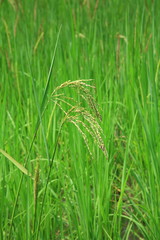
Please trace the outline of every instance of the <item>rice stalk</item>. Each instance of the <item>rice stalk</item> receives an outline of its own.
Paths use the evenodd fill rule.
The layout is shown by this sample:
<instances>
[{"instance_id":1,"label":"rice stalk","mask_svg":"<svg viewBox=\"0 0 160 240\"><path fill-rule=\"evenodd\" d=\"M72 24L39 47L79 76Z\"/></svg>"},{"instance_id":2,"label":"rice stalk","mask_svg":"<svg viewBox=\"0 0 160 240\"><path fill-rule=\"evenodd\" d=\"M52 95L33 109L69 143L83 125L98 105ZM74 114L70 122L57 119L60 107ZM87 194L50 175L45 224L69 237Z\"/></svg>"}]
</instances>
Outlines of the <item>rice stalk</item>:
<instances>
[{"instance_id":1,"label":"rice stalk","mask_svg":"<svg viewBox=\"0 0 160 240\"><path fill-rule=\"evenodd\" d=\"M19 14L17 14L14 24L14 28L13 31L14 33L14 37L16 37L17 29L19 21Z\"/></svg>"},{"instance_id":2,"label":"rice stalk","mask_svg":"<svg viewBox=\"0 0 160 240\"><path fill-rule=\"evenodd\" d=\"M34 193L34 232L35 230L36 221L37 213L37 209L38 197L38 193L39 179L39 160L37 160L35 171L34 182L34 189L33 187Z\"/></svg>"},{"instance_id":3,"label":"rice stalk","mask_svg":"<svg viewBox=\"0 0 160 240\"><path fill-rule=\"evenodd\" d=\"M2 20L4 25L7 38L8 45L9 53L12 54L12 49L11 44L10 33L8 25L5 19L3 17Z\"/></svg>"},{"instance_id":4,"label":"rice stalk","mask_svg":"<svg viewBox=\"0 0 160 240\"><path fill-rule=\"evenodd\" d=\"M41 32L40 35L39 35L34 47L33 52L35 55L37 50L37 49L41 40L42 40L44 36L44 32Z\"/></svg>"}]
</instances>

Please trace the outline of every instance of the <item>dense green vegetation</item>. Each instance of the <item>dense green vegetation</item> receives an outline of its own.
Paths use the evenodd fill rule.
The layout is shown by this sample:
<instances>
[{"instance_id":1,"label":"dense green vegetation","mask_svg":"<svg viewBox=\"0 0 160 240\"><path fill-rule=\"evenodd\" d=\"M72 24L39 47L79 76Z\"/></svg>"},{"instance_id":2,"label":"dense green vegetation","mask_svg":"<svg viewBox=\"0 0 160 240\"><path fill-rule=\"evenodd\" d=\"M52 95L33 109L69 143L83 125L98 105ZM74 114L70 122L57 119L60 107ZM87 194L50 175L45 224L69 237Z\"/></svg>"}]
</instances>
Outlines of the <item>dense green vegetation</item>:
<instances>
[{"instance_id":1,"label":"dense green vegetation","mask_svg":"<svg viewBox=\"0 0 160 240\"><path fill-rule=\"evenodd\" d=\"M104 240L135 239L156 240L160 239L160 119L160 83L159 79L160 57L160 17L159 13L160 5L159 1L153 0L126 0L122 1L114 0L47 0L22 1L18 0L0 1L0 70L1 74L0 87L0 240L19 240Z\"/></svg>"}]
</instances>

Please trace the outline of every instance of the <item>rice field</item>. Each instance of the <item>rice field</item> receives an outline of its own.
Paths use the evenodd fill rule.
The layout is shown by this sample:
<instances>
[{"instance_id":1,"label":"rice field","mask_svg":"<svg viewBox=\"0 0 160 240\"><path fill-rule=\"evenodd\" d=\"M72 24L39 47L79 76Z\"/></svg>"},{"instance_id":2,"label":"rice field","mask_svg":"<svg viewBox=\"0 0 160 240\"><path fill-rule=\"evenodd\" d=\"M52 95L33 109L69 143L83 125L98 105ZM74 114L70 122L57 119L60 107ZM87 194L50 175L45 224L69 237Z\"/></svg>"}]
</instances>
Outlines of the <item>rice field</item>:
<instances>
[{"instance_id":1,"label":"rice field","mask_svg":"<svg viewBox=\"0 0 160 240\"><path fill-rule=\"evenodd\" d=\"M0 84L0 234L0 240L154 240L160 239L160 82L160 17L159 13L160 3L155 0L126 0L122 1L114 0L50 0L46 1L42 0L25 1L15 0L0 0L0 71L1 75Z\"/></svg>"}]
</instances>

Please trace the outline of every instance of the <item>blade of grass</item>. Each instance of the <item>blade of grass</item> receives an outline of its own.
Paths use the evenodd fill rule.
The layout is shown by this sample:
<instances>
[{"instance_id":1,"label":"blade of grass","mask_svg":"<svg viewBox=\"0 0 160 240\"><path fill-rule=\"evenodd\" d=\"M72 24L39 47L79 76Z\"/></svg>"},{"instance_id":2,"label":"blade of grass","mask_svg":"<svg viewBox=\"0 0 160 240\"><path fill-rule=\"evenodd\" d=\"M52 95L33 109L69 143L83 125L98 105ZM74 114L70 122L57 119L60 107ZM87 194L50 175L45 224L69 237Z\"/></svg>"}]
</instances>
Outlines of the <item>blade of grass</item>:
<instances>
[{"instance_id":1,"label":"blade of grass","mask_svg":"<svg viewBox=\"0 0 160 240\"><path fill-rule=\"evenodd\" d=\"M20 171L26 175L31 177L31 175L25 167L22 166L24 165L22 165L18 162L16 160L3 150L1 149L0 148L0 152L11 162L19 169L20 169Z\"/></svg>"}]
</instances>

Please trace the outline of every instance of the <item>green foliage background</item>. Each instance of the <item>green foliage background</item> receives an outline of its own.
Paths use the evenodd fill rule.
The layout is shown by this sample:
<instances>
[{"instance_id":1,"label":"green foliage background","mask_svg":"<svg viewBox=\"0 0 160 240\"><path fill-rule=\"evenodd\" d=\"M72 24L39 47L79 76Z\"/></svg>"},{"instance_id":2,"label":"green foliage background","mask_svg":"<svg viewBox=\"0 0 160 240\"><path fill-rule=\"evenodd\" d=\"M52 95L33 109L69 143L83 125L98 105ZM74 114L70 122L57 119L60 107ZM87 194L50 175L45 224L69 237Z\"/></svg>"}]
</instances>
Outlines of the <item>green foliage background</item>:
<instances>
[{"instance_id":1,"label":"green foliage background","mask_svg":"<svg viewBox=\"0 0 160 240\"><path fill-rule=\"evenodd\" d=\"M160 53L160 30L159 1L143 0L128 1L106 0L75 0L46 1L42 0L26 1L12 0L0 1L0 70L1 74L0 83L0 148L4 150L18 162L25 166L33 176L37 176L35 169L39 169L39 177L36 204L34 194L35 185L29 176L23 176L20 170L1 154L0 161L0 239L48 239L90 240L117 239L146 239L151 240L160 238L160 122L160 85L159 81ZM91 159L87 148L81 135L71 123L64 124L60 136L56 139L63 114L50 99L51 94L56 87L66 81L79 79L95 79L90 83L96 86L96 94L93 93L99 106L102 118L101 126L103 130L103 137L108 154L108 160L93 141L91 137L87 135L92 149L93 159ZM45 89L59 30L60 32L52 72L47 90ZM48 183L47 179L49 168L49 161L57 143L57 148ZM71 89L67 87L64 92L67 97L74 97ZM35 137L37 120L41 120L36 137ZM45 107L47 107L43 115L42 114Z\"/></svg>"}]
</instances>

